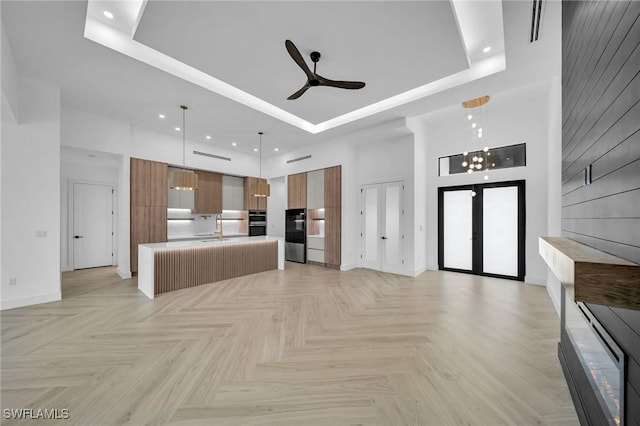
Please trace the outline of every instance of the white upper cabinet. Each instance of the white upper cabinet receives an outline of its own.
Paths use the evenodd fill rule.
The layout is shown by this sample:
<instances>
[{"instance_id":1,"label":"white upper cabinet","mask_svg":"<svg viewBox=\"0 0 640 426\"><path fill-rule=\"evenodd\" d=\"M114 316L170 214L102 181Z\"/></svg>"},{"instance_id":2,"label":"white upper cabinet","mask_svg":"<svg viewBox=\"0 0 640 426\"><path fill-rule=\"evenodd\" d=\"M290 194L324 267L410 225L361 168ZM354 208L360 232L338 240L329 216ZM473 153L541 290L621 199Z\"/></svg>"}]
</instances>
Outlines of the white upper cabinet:
<instances>
[{"instance_id":1,"label":"white upper cabinet","mask_svg":"<svg viewBox=\"0 0 640 426\"><path fill-rule=\"evenodd\" d=\"M312 171L307 173L307 209L319 209L324 208L324 169Z\"/></svg>"},{"instance_id":2,"label":"white upper cabinet","mask_svg":"<svg viewBox=\"0 0 640 426\"><path fill-rule=\"evenodd\" d=\"M244 210L244 179L239 177L224 175L222 177L222 206L223 210Z\"/></svg>"}]
</instances>

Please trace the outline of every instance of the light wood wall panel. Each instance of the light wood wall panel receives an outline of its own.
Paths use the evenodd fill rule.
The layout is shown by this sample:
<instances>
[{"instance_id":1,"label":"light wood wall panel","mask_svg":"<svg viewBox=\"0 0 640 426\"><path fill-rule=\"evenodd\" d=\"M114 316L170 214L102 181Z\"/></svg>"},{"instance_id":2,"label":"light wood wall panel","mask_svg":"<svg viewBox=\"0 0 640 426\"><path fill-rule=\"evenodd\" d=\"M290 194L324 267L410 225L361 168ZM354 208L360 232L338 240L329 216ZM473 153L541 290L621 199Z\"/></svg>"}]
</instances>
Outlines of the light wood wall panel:
<instances>
[{"instance_id":1,"label":"light wood wall panel","mask_svg":"<svg viewBox=\"0 0 640 426\"><path fill-rule=\"evenodd\" d=\"M278 242L274 240L239 244L221 244L207 247L187 248L157 251L154 255L154 278L155 295L237 277L270 270L277 269L278 265Z\"/></svg>"},{"instance_id":2,"label":"light wood wall panel","mask_svg":"<svg viewBox=\"0 0 640 426\"><path fill-rule=\"evenodd\" d=\"M289 175L287 181L287 187L288 209L299 209L307 207L307 172Z\"/></svg>"},{"instance_id":3,"label":"light wood wall panel","mask_svg":"<svg viewBox=\"0 0 640 426\"><path fill-rule=\"evenodd\" d=\"M640 2L623 0L612 2L563 2L562 151L562 234L566 237L635 263L640 263L640 80L639 72L640 56ZM589 303L588 307L628 355L626 383L625 424L640 424L640 343L640 312ZM582 172L590 164L592 168L592 184L584 186ZM579 361L570 352L567 361L571 369L579 369ZM584 415L584 411L580 408L577 413Z\"/></svg>"}]
</instances>

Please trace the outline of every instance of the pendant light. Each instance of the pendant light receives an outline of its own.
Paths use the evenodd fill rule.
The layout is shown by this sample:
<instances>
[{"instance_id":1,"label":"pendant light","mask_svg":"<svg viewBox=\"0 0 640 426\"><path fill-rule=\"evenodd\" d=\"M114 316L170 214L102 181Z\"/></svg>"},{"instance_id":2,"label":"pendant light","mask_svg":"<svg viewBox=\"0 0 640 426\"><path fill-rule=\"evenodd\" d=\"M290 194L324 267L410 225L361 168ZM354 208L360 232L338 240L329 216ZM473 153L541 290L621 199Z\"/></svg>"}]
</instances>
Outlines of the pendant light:
<instances>
[{"instance_id":1,"label":"pendant light","mask_svg":"<svg viewBox=\"0 0 640 426\"><path fill-rule=\"evenodd\" d=\"M198 178L197 174L190 170L183 169L183 171L174 171L169 174L169 185L171 189L184 190L198 190ZM186 110L189 108L185 105L180 105L182 112L182 128L183 136L182 140L183 144L183 159L182 166L186 167L186 137L185 118Z\"/></svg>"},{"instance_id":2,"label":"pendant light","mask_svg":"<svg viewBox=\"0 0 640 426\"><path fill-rule=\"evenodd\" d=\"M484 134L482 119L482 106L490 100L488 95L463 102L462 106L466 109L470 110L476 108L473 114L468 110L465 121L469 123L473 142L470 151L466 150L463 153L462 167L467 168L467 173L472 173L478 171L485 171L484 180L489 180L488 172L490 168L489 156L491 155L489 147L482 143Z\"/></svg>"},{"instance_id":3,"label":"pendant light","mask_svg":"<svg viewBox=\"0 0 640 426\"><path fill-rule=\"evenodd\" d=\"M261 131L258 132L259 138L259 144L260 164L259 179L257 179L254 188L253 195L256 197L266 197L270 196L270 186L267 182L267 180L262 178L261 172L262 158L262 135L265 134Z\"/></svg>"}]
</instances>

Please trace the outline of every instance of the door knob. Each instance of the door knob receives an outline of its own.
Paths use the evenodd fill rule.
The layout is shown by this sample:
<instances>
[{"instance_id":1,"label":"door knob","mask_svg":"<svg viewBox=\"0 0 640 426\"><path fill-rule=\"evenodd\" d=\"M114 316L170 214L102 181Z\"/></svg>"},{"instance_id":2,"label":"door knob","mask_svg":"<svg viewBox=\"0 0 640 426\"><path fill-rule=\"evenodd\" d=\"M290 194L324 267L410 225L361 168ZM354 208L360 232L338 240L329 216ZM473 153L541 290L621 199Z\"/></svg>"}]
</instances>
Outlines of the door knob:
<instances>
[{"instance_id":1,"label":"door knob","mask_svg":"<svg viewBox=\"0 0 640 426\"><path fill-rule=\"evenodd\" d=\"M388 237L382 236L381 239L386 240L387 238Z\"/></svg>"},{"instance_id":2,"label":"door knob","mask_svg":"<svg viewBox=\"0 0 640 426\"><path fill-rule=\"evenodd\" d=\"M75 235L74 238L75 239L83 238L83 236Z\"/></svg>"}]
</instances>

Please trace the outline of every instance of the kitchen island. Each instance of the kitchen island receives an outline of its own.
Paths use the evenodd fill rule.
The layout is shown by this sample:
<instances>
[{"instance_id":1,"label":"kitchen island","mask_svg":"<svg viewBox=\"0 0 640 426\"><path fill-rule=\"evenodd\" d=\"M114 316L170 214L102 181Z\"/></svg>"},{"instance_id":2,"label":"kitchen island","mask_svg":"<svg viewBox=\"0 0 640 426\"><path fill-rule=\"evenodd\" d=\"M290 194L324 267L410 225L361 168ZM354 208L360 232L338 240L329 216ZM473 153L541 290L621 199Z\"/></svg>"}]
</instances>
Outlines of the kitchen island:
<instances>
[{"instance_id":1,"label":"kitchen island","mask_svg":"<svg viewBox=\"0 0 640 426\"><path fill-rule=\"evenodd\" d=\"M265 236L226 238L222 240L213 239L144 244L138 245L138 289L148 297L152 299L157 295L168 292L232 278L275 269L284 269L284 241L280 238Z\"/></svg>"}]
</instances>

